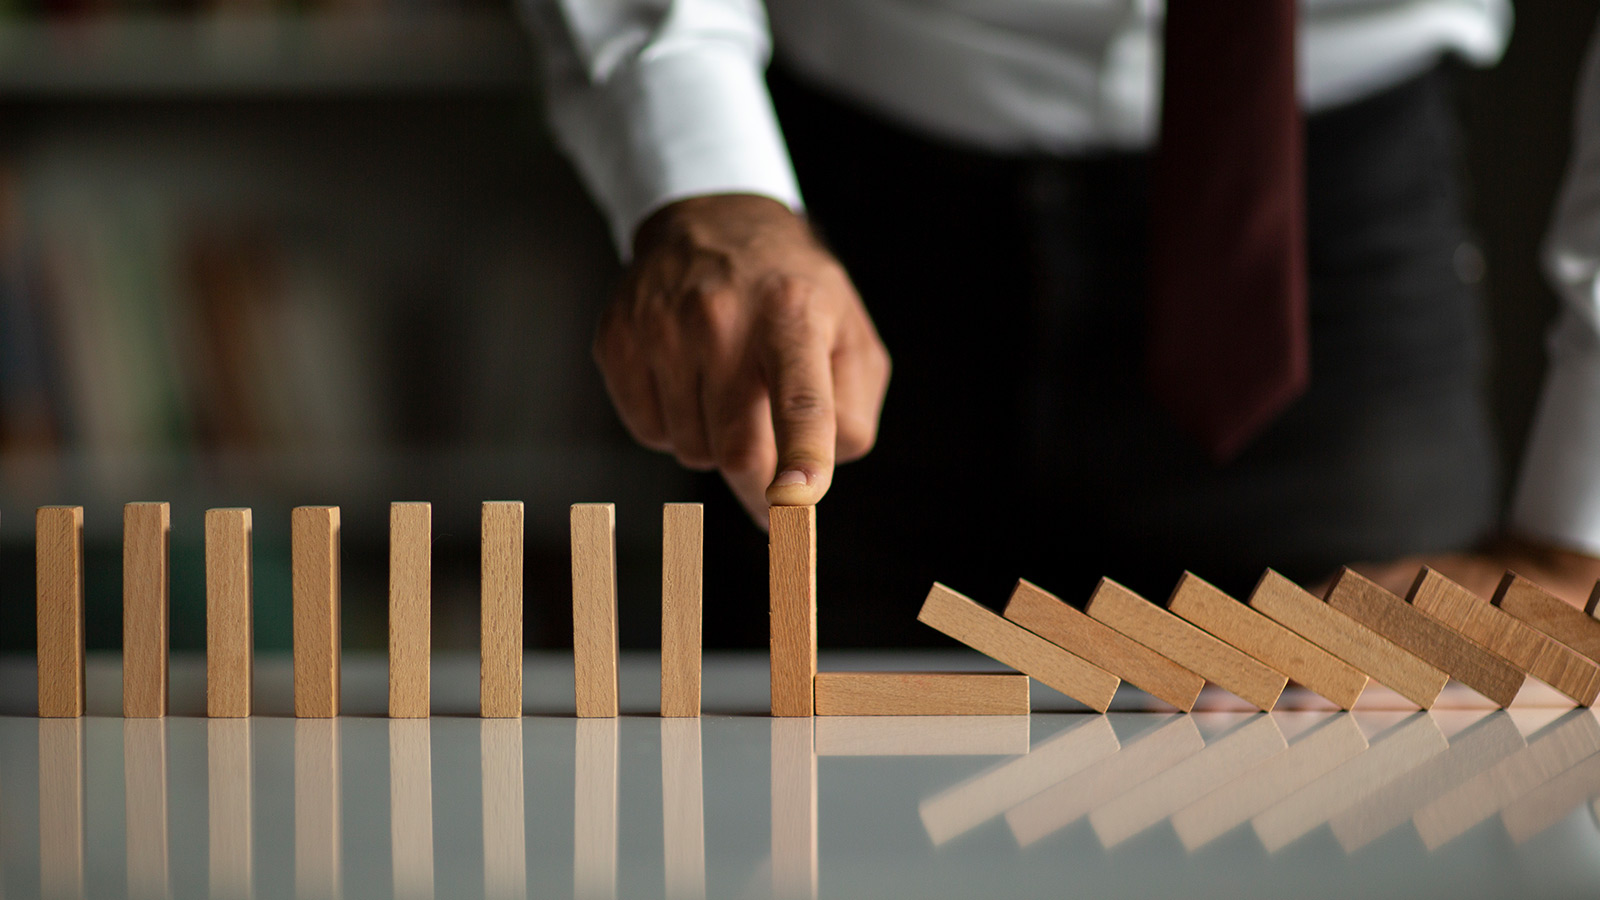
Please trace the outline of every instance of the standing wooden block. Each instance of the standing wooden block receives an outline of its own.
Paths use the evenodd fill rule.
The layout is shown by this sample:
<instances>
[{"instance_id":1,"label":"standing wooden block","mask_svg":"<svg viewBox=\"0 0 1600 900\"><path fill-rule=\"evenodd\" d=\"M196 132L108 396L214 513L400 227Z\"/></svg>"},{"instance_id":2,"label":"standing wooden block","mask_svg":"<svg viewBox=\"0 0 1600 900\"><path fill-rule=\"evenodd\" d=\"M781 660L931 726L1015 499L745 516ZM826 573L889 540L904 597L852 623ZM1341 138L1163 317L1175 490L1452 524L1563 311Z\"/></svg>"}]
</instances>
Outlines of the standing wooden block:
<instances>
[{"instance_id":1,"label":"standing wooden block","mask_svg":"<svg viewBox=\"0 0 1600 900\"><path fill-rule=\"evenodd\" d=\"M213 717L248 717L251 713L253 661L252 513L250 509L209 509L205 518L207 612L207 715Z\"/></svg>"},{"instance_id":2,"label":"standing wooden block","mask_svg":"<svg viewBox=\"0 0 1600 900\"><path fill-rule=\"evenodd\" d=\"M293 619L294 703L296 717L323 718L338 716L340 707L340 515L338 507L324 506L294 507L291 516Z\"/></svg>"},{"instance_id":3,"label":"standing wooden block","mask_svg":"<svg viewBox=\"0 0 1600 900\"><path fill-rule=\"evenodd\" d=\"M1004 611L1004 616L1040 636L1185 712L1191 711L1205 682L1202 677L1098 621L1025 580L1019 580Z\"/></svg>"},{"instance_id":4,"label":"standing wooden block","mask_svg":"<svg viewBox=\"0 0 1600 900\"><path fill-rule=\"evenodd\" d=\"M1430 708L1448 681L1446 674L1324 602L1270 568L1263 574L1248 602L1250 607L1291 630L1425 709Z\"/></svg>"},{"instance_id":5,"label":"standing wooden block","mask_svg":"<svg viewBox=\"0 0 1600 900\"><path fill-rule=\"evenodd\" d=\"M1265 711L1270 711L1287 684L1287 677L1171 614L1110 579L1102 579L1086 606L1088 614L1134 640L1191 670Z\"/></svg>"},{"instance_id":6,"label":"standing wooden block","mask_svg":"<svg viewBox=\"0 0 1600 900\"><path fill-rule=\"evenodd\" d=\"M615 551L615 513L613 504L574 504L571 508L571 543L573 592L574 662L576 713L578 717L613 717L618 715L618 646Z\"/></svg>"},{"instance_id":7,"label":"standing wooden block","mask_svg":"<svg viewBox=\"0 0 1600 900\"><path fill-rule=\"evenodd\" d=\"M524 504L519 501L485 502L482 507L481 566L480 709L482 717L510 718L522 716L523 684L523 626Z\"/></svg>"},{"instance_id":8,"label":"standing wooden block","mask_svg":"<svg viewBox=\"0 0 1600 900\"><path fill-rule=\"evenodd\" d=\"M166 715L168 706L168 673L170 570L170 509L167 503L127 503L124 508L123 575L123 712L125 717L160 717Z\"/></svg>"},{"instance_id":9,"label":"standing wooden block","mask_svg":"<svg viewBox=\"0 0 1600 900\"><path fill-rule=\"evenodd\" d=\"M39 717L46 718L83 716L85 703L85 616L83 564L83 508L75 506L45 506L36 511L37 651Z\"/></svg>"},{"instance_id":10,"label":"standing wooden block","mask_svg":"<svg viewBox=\"0 0 1600 900\"><path fill-rule=\"evenodd\" d=\"M814 506L793 507L774 506L769 509L770 533L770 622L771 714L775 716L813 716L813 679L816 674L817 640L816 516Z\"/></svg>"},{"instance_id":11,"label":"standing wooden block","mask_svg":"<svg viewBox=\"0 0 1600 900\"><path fill-rule=\"evenodd\" d=\"M1185 572L1168 601L1168 609L1190 622L1346 710L1352 707L1366 686L1368 677L1307 640L1236 600L1191 573Z\"/></svg>"},{"instance_id":12,"label":"standing wooden block","mask_svg":"<svg viewBox=\"0 0 1600 900\"><path fill-rule=\"evenodd\" d=\"M431 504L424 502L391 503L390 518L389 637L389 715L393 718L426 718L430 711L431 557Z\"/></svg>"},{"instance_id":13,"label":"standing wooden block","mask_svg":"<svg viewBox=\"0 0 1600 900\"><path fill-rule=\"evenodd\" d=\"M1424 569L1408 599L1415 607L1553 687L1583 706L1591 706L1600 692L1600 666L1430 569Z\"/></svg>"},{"instance_id":14,"label":"standing wooden block","mask_svg":"<svg viewBox=\"0 0 1600 900\"><path fill-rule=\"evenodd\" d=\"M1107 711L1120 681L1118 677L1057 646L941 584L934 583L918 616L918 620L956 640L1059 691L1098 712Z\"/></svg>"},{"instance_id":15,"label":"standing wooden block","mask_svg":"<svg viewBox=\"0 0 1600 900\"><path fill-rule=\"evenodd\" d=\"M1510 704L1523 683L1524 675L1506 662L1423 614L1400 598L1346 567L1337 577L1329 590L1327 601L1329 605L1353 618L1502 706Z\"/></svg>"},{"instance_id":16,"label":"standing wooden block","mask_svg":"<svg viewBox=\"0 0 1600 900\"><path fill-rule=\"evenodd\" d=\"M1028 676L1012 674L909 672L819 672L815 678L815 708L817 716L959 716L1028 715L1030 711Z\"/></svg>"},{"instance_id":17,"label":"standing wooden block","mask_svg":"<svg viewBox=\"0 0 1600 900\"><path fill-rule=\"evenodd\" d=\"M1591 660L1600 663L1600 622L1545 590L1529 580L1508 571L1503 578L1491 602L1495 606L1516 617L1532 627L1557 640ZM1591 596L1591 609L1595 602Z\"/></svg>"},{"instance_id":18,"label":"standing wooden block","mask_svg":"<svg viewBox=\"0 0 1600 900\"><path fill-rule=\"evenodd\" d=\"M663 553L661 651L661 715L665 717L691 717L701 715L702 602L703 560L703 506L697 503L673 503L663 507Z\"/></svg>"}]
</instances>

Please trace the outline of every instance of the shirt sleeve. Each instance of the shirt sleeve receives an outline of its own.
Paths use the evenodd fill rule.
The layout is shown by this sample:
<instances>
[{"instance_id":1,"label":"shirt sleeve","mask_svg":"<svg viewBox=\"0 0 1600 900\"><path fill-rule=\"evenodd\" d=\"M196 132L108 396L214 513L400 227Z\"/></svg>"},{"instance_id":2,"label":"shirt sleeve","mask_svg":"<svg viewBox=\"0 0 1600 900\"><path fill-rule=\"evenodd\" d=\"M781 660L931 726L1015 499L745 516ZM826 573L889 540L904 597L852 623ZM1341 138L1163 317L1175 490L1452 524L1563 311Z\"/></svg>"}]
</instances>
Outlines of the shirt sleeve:
<instances>
[{"instance_id":1,"label":"shirt sleeve","mask_svg":"<svg viewBox=\"0 0 1600 900\"><path fill-rule=\"evenodd\" d=\"M1575 123L1575 145L1544 249L1545 272L1561 299L1558 318L1548 337L1549 365L1512 508L1511 524L1519 530L1571 548L1600 555L1600 33L1592 41L1581 81Z\"/></svg>"},{"instance_id":2,"label":"shirt sleeve","mask_svg":"<svg viewBox=\"0 0 1600 900\"><path fill-rule=\"evenodd\" d=\"M802 207L799 190L763 76L772 49L767 17L759 0L526 0L525 7L543 55L549 116L557 138L604 213L621 256L628 257L635 227L658 208L685 197L724 193L748 193L771 197L798 211Z\"/></svg>"}]
</instances>

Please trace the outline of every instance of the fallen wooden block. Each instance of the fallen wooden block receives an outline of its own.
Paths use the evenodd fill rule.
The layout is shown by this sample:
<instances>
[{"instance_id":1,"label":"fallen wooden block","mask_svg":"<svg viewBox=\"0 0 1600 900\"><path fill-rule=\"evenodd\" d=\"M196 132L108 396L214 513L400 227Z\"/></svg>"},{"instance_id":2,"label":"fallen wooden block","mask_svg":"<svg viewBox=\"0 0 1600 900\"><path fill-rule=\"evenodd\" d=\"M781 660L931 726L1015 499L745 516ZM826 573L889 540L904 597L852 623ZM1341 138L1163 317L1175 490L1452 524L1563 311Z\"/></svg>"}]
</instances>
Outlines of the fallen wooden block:
<instances>
[{"instance_id":1,"label":"fallen wooden block","mask_svg":"<svg viewBox=\"0 0 1600 900\"><path fill-rule=\"evenodd\" d=\"M170 508L166 502L128 503L124 508L123 571L123 713L125 717L161 717L167 715L169 690Z\"/></svg>"},{"instance_id":2,"label":"fallen wooden block","mask_svg":"<svg viewBox=\"0 0 1600 900\"><path fill-rule=\"evenodd\" d=\"M1191 711L1205 682L1202 677L1093 618L1025 580L1019 580L1004 611L1005 617L1049 641L1185 712Z\"/></svg>"},{"instance_id":3,"label":"fallen wooden block","mask_svg":"<svg viewBox=\"0 0 1600 900\"><path fill-rule=\"evenodd\" d=\"M47 506L36 510L36 617L38 715L42 718L83 716L85 705L85 608L83 546L83 507Z\"/></svg>"},{"instance_id":4,"label":"fallen wooden block","mask_svg":"<svg viewBox=\"0 0 1600 900\"><path fill-rule=\"evenodd\" d=\"M1492 604L1569 647L1590 660L1600 663L1600 621L1555 596L1527 579L1508 571L1503 578L1491 600ZM1594 608L1594 599L1591 595L1590 608Z\"/></svg>"},{"instance_id":5,"label":"fallen wooden block","mask_svg":"<svg viewBox=\"0 0 1600 900\"><path fill-rule=\"evenodd\" d=\"M936 582L930 591L917 619L956 640L1059 691L1099 712L1107 711L1120 682L1119 678L1009 621L953 590Z\"/></svg>"},{"instance_id":6,"label":"fallen wooden block","mask_svg":"<svg viewBox=\"0 0 1600 900\"><path fill-rule=\"evenodd\" d=\"M1271 710L1287 684L1287 677L1177 617L1110 579L1102 579L1087 604L1088 614L1141 644L1163 655L1265 711Z\"/></svg>"},{"instance_id":7,"label":"fallen wooden block","mask_svg":"<svg viewBox=\"0 0 1600 900\"><path fill-rule=\"evenodd\" d=\"M1260 662L1327 699L1342 709L1350 710L1366 686L1369 677L1329 653L1190 573L1185 572L1169 599L1168 609Z\"/></svg>"},{"instance_id":8,"label":"fallen wooden block","mask_svg":"<svg viewBox=\"0 0 1600 900\"><path fill-rule=\"evenodd\" d=\"M388 709L390 718L426 718L430 713L431 557L432 542L431 504L424 502L395 502L390 507L389 653Z\"/></svg>"},{"instance_id":9,"label":"fallen wooden block","mask_svg":"<svg viewBox=\"0 0 1600 900\"><path fill-rule=\"evenodd\" d=\"M697 503L672 503L663 507L663 554L661 622L661 685L660 712L663 717L693 717L701 714L703 539L703 506Z\"/></svg>"},{"instance_id":10,"label":"fallen wooden block","mask_svg":"<svg viewBox=\"0 0 1600 900\"><path fill-rule=\"evenodd\" d=\"M617 606L615 548L615 508L611 503L573 504L571 508L571 555L573 598L573 635L576 715L581 718L617 716L619 703Z\"/></svg>"},{"instance_id":11,"label":"fallen wooden block","mask_svg":"<svg viewBox=\"0 0 1600 900\"><path fill-rule=\"evenodd\" d=\"M915 672L819 672L814 679L815 714L819 716L953 716L1026 715L1030 712L1028 676L1010 674Z\"/></svg>"},{"instance_id":12,"label":"fallen wooden block","mask_svg":"<svg viewBox=\"0 0 1600 900\"><path fill-rule=\"evenodd\" d=\"M245 717L250 716L253 672L252 512L248 509L211 509L206 512L205 525L207 610L206 615L207 641L207 715L213 717Z\"/></svg>"},{"instance_id":13,"label":"fallen wooden block","mask_svg":"<svg viewBox=\"0 0 1600 900\"><path fill-rule=\"evenodd\" d=\"M1350 616L1406 650L1467 685L1502 707L1510 704L1526 677L1513 666L1425 615L1400 598L1346 567L1337 577L1329 590L1327 601L1330 606Z\"/></svg>"},{"instance_id":14,"label":"fallen wooden block","mask_svg":"<svg viewBox=\"0 0 1600 900\"><path fill-rule=\"evenodd\" d=\"M769 508L770 678L771 714L775 716L811 716L814 712L813 680L817 670L816 510L814 506L773 506Z\"/></svg>"},{"instance_id":15,"label":"fallen wooden block","mask_svg":"<svg viewBox=\"0 0 1600 900\"><path fill-rule=\"evenodd\" d=\"M483 503L481 510L480 715L486 718L516 718L522 715L523 685L523 627L524 505L521 501L493 501Z\"/></svg>"},{"instance_id":16,"label":"fallen wooden block","mask_svg":"<svg viewBox=\"0 0 1600 900\"><path fill-rule=\"evenodd\" d=\"M294 699L295 715L299 717L324 718L338 716L340 707L340 511L338 507L295 507L291 514Z\"/></svg>"}]
</instances>

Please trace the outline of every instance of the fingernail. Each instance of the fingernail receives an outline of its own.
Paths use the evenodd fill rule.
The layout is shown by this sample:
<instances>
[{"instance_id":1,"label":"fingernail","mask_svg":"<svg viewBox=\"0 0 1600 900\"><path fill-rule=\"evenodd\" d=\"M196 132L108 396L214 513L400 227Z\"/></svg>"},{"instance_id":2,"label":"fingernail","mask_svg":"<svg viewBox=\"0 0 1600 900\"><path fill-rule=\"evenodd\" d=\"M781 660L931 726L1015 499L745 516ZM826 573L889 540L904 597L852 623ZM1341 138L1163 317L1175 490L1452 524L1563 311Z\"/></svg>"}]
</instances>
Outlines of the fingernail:
<instances>
[{"instance_id":1,"label":"fingernail","mask_svg":"<svg viewBox=\"0 0 1600 900\"><path fill-rule=\"evenodd\" d=\"M808 484L809 480L806 474L800 470L790 469L784 471L777 476L771 485L774 487L783 487L793 485L801 485Z\"/></svg>"}]
</instances>

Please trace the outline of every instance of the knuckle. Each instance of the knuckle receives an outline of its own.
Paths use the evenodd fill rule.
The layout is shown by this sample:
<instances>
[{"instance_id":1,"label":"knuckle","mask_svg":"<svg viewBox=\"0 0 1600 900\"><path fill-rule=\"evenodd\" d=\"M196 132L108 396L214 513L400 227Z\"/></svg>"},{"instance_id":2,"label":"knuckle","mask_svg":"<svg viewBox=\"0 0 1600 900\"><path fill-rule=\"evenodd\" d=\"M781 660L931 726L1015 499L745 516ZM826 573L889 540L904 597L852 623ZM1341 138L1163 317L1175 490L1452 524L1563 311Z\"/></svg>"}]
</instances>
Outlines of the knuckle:
<instances>
[{"instance_id":1,"label":"knuckle","mask_svg":"<svg viewBox=\"0 0 1600 900\"><path fill-rule=\"evenodd\" d=\"M795 420L817 419L832 415L833 409L832 398L818 391L802 387L783 390L774 401L776 414L784 419Z\"/></svg>"}]
</instances>

